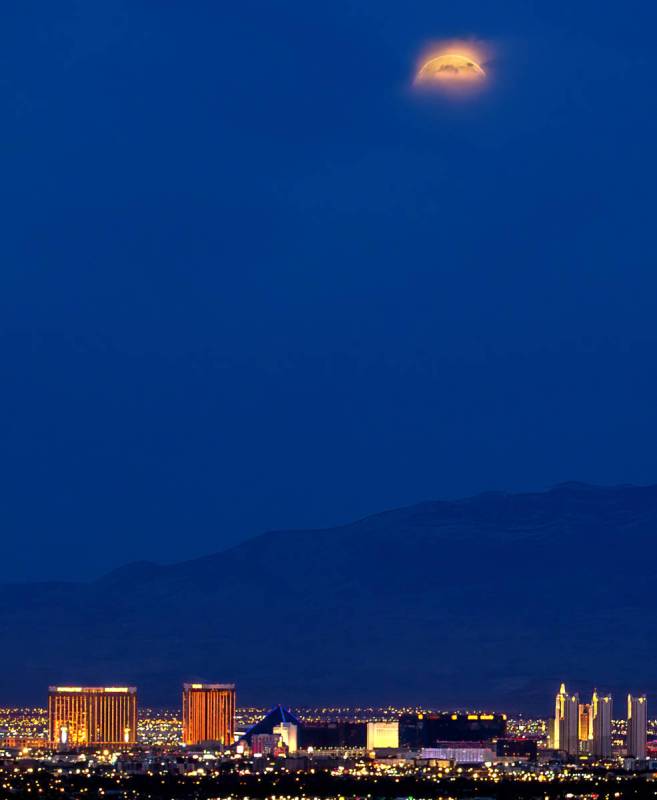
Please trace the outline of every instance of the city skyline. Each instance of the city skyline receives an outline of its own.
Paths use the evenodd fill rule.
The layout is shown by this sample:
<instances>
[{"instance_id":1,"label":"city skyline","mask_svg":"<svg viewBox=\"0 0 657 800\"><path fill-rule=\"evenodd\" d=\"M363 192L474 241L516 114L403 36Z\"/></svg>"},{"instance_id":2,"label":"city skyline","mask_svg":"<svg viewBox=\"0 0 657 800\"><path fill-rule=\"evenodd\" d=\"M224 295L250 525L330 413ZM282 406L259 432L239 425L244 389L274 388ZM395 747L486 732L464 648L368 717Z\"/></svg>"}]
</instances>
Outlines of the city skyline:
<instances>
[{"instance_id":1,"label":"city skyline","mask_svg":"<svg viewBox=\"0 0 657 800\"><path fill-rule=\"evenodd\" d=\"M551 723L556 723L552 729L546 731L546 736L555 742L555 749L567 749L576 742L581 746L588 741L593 745L592 755L605 756L608 745L610 720L615 720L613 696L593 688L590 703L580 701L584 691L569 692L566 681L562 681L555 698L553 715L543 717ZM216 682L184 682L180 685L182 701L179 705L185 738L196 739L195 744L207 741L224 744L232 738L233 731L230 726L238 708L236 683ZM49 701L60 697L67 702L71 699L92 699L96 697L136 699L139 686L77 686L70 683L66 685L49 685L47 697ZM420 706L454 721L458 718L492 724L494 720L506 720L509 714L498 709L494 711L470 707L442 709ZM636 717L639 732L647 719L647 696L628 692L627 697L627 722ZM208 730L209 718L223 721L216 729L226 733L217 738L198 735ZM287 707L277 703L272 709L282 711ZM279 721L286 722L284 715Z\"/></svg>"},{"instance_id":2,"label":"city skyline","mask_svg":"<svg viewBox=\"0 0 657 800\"><path fill-rule=\"evenodd\" d=\"M0 784L13 794L49 791L85 794L94 786L100 795L123 790L134 796L152 796L153 789L179 798L193 786L196 798L215 795L231 786L231 796L252 797L255 785L279 789L289 775L301 797L350 795L351 779L382 797L391 797L389 786L408 787L449 786L452 797L471 797L474 788L503 786L505 793L527 797L526 792L557 781L564 791L590 793L590 787L613 786L615 795L649 793L657 771L657 720L649 720L645 696L627 695L627 721L612 720L613 698L594 689L590 703L583 703L562 683L556 696L554 719L509 718L505 713L398 708L318 708L292 711L278 704L269 710L234 706L236 687L232 684L184 684L180 713L138 709L136 687L51 686L46 718L28 709L0 709ZM129 699L133 702L135 735L130 737L120 703ZM576 747L569 750L571 720L575 719ZM225 741L228 729L232 732L230 744ZM302 789L309 781L315 790Z\"/></svg>"},{"instance_id":3,"label":"city skyline","mask_svg":"<svg viewBox=\"0 0 657 800\"><path fill-rule=\"evenodd\" d=\"M648 743L648 708L646 697L628 694L623 738L619 740L619 721L613 718L613 698L594 689L590 703L580 703L578 694L568 691L563 682L556 696L554 718L544 720L542 728L529 727L520 720L511 721L507 714L478 711L449 711L382 709L315 709L298 717L279 704L267 712L237 708L236 685L216 684L183 684L178 744L184 747L229 750L241 745L269 748L280 741L292 752L302 748L364 747L368 750L415 750L440 746L441 741L459 744L506 741L504 756L528 755L522 751L511 753L512 742L533 741L557 758L612 761L622 754L637 760L646 759ZM138 722L143 715L139 711L137 687L119 687L50 686L48 692L47 737L41 740L42 745L68 752L102 747L129 748L138 744ZM244 713L257 716L244 728ZM39 739L32 732L31 747L38 746ZM657 750L656 739L649 744L653 751ZM651 722L651 729L657 733L657 722ZM0 729L0 748L4 745ZM145 711L146 718L154 712Z\"/></svg>"},{"instance_id":4,"label":"city skyline","mask_svg":"<svg viewBox=\"0 0 657 800\"><path fill-rule=\"evenodd\" d=\"M423 788L449 786L452 797L471 796L474 788L503 786L506 794L525 796L528 790L543 788L560 773L559 785L571 794L584 793L590 786L609 787L615 792L648 793L657 767L657 720L649 720L650 739L648 756L644 759L626 756L626 726L613 725L613 756L600 759L585 751L575 756L548 749L546 720L513 719L486 713L433 712L399 708L341 709L300 709L294 714L278 705L271 709L236 709L235 746L227 749L215 741L188 747L183 742L183 719L167 713L144 709L137 743L97 744L91 747L50 746L37 736L39 721L26 709L14 709L13 720L0 705L0 771L4 788L22 789L29 795L35 787L53 785L57 797L64 791L87 793L94 786L115 791L120 787L140 796L158 788L181 798L189 788L216 796L217 788L230 786L232 796L253 796L254 782L285 786L285 775L291 776L302 796L348 796L352 776L378 796L388 797L388 786ZM21 718L32 738L3 739L8 721L17 737ZM321 776L313 791L302 791L315 774ZM240 777L238 786L230 780L236 769ZM61 687L72 693L85 687ZM338 763L341 769L330 771Z\"/></svg>"},{"instance_id":5,"label":"city skyline","mask_svg":"<svg viewBox=\"0 0 657 800\"><path fill-rule=\"evenodd\" d=\"M0 168L2 177L0 254L0 530L0 800L593 800L655 800L657 781L657 615L653 614L657 520L657 285L654 187L657 182L657 73L652 65L657 3L602 0L468 0L195 1L111 0L9 0L0 10Z\"/></svg>"}]
</instances>

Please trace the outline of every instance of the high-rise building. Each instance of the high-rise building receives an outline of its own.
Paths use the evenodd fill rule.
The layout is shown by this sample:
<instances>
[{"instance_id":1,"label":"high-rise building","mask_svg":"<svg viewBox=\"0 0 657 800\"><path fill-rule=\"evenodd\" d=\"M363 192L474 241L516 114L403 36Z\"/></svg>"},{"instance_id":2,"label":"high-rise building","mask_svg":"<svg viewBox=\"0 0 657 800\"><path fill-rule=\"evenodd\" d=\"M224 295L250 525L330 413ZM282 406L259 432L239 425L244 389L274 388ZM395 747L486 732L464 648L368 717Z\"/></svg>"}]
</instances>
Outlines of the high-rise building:
<instances>
[{"instance_id":1,"label":"high-rise building","mask_svg":"<svg viewBox=\"0 0 657 800\"><path fill-rule=\"evenodd\" d=\"M580 752L590 752L593 738L592 711L592 705L583 703L579 705L578 720L578 733Z\"/></svg>"},{"instance_id":2,"label":"high-rise building","mask_svg":"<svg viewBox=\"0 0 657 800\"><path fill-rule=\"evenodd\" d=\"M578 724L579 712L579 698L577 694L572 695L567 692L563 682L556 697L555 708L554 730L552 739L555 749L563 750L570 755L577 755L579 751Z\"/></svg>"},{"instance_id":3,"label":"high-rise building","mask_svg":"<svg viewBox=\"0 0 657 800\"><path fill-rule=\"evenodd\" d=\"M136 742L137 724L137 696L135 687L94 687L50 686L48 702L49 732L50 740L58 746L83 747L98 745L123 745Z\"/></svg>"},{"instance_id":4,"label":"high-rise building","mask_svg":"<svg viewBox=\"0 0 657 800\"><path fill-rule=\"evenodd\" d=\"M225 747L233 744L236 697L235 684L210 684L184 683L183 688L183 742L187 745L195 745L206 742L218 743Z\"/></svg>"},{"instance_id":5,"label":"high-rise building","mask_svg":"<svg viewBox=\"0 0 657 800\"><path fill-rule=\"evenodd\" d=\"M611 695L600 696L594 689L591 705L592 731L593 735L592 740L591 752L595 756L603 758L610 758L612 755L612 725L613 703Z\"/></svg>"},{"instance_id":6,"label":"high-rise building","mask_svg":"<svg viewBox=\"0 0 657 800\"><path fill-rule=\"evenodd\" d=\"M628 697L627 728L627 755L639 759L644 759L646 755L647 725L647 701L645 696L632 696L631 693Z\"/></svg>"}]
</instances>

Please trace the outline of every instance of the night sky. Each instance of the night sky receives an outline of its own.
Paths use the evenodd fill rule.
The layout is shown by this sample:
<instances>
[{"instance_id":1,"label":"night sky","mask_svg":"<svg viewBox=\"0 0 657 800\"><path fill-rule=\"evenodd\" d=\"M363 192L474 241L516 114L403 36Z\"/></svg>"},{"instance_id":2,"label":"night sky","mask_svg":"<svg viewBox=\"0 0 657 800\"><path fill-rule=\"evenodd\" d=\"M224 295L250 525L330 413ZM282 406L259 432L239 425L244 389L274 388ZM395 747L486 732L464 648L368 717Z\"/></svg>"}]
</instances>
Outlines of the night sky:
<instances>
[{"instance_id":1,"label":"night sky","mask_svg":"<svg viewBox=\"0 0 657 800\"><path fill-rule=\"evenodd\" d=\"M654 52L657 6L649 2L490 0L329 0L214 0L6 0L0 14L0 174L1 178L0 365L2 579L86 578L134 560L174 561L209 553L269 528L330 526L394 506L497 489L538 489L569 479L609 484L657 482L657 280L655 207L657 116ZM476 41L487 53L487 89L475 97L456 99L412 91L417 59L432 43L454 39Z\"/></svg>"}]
</instances>

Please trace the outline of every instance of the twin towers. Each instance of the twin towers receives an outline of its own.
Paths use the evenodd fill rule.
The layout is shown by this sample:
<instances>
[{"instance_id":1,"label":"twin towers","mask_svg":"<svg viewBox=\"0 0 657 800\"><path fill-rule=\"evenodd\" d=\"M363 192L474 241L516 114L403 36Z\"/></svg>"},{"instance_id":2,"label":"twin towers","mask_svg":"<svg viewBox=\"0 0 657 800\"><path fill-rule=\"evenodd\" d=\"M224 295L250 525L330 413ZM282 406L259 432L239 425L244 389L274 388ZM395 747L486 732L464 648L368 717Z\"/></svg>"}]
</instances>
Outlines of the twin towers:
<instances>
[{"instance_id":1,"label":"twin towers","mask_svg":"<svg viewBox=\"0 0 657 800\"><path fill-rule=\"evenodd\" d=\"M584 753L600 758L610 758L614 756L612 731L613 703L611 695L599 695L595 689L590 703L579 704L579 694L571 694L566 691L565 684L561 684L560 690L556 696L554 719L550 721L549 739L551 748L563 751L572 757ZM646 697L628 695L627 730L625 754L629 757L641 759L646 758L647 721L647 706Z\"/></svg>"}]
</instances>

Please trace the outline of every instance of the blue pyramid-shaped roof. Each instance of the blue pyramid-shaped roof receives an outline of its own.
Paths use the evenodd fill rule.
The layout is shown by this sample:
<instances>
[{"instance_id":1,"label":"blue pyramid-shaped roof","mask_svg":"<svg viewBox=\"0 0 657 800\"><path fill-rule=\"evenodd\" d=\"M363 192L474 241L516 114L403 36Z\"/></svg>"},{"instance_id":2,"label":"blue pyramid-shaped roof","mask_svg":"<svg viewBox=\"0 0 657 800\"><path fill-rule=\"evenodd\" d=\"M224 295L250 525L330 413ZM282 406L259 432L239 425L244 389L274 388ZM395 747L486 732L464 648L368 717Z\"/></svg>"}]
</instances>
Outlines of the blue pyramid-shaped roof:
<instances>
[{"instance_id":1,"label":"blue pyramid-shaped roof","mask_svg":"<svg viewBox=\"0 0 657 800\"><path fill-rule=\"evenodd\" d=\"M283 723L290 723L301 727L299 720L287 709L280 705L276 705L267 713L265 717L250 727L246 732L243 738L250 744L252 735L263 734L272 734L274 728Z\"/></svg>"}]
</instances>

